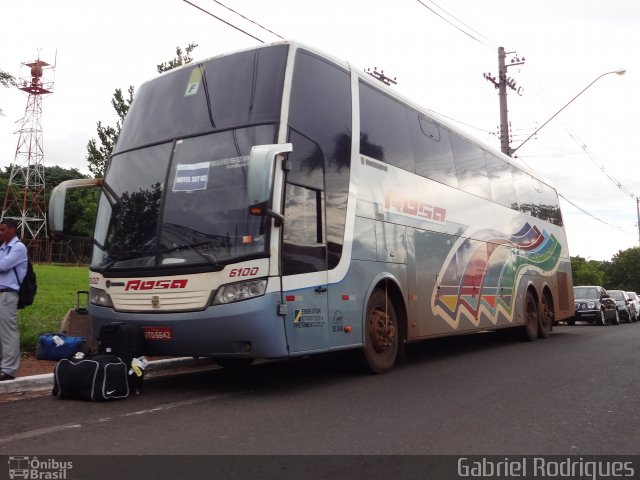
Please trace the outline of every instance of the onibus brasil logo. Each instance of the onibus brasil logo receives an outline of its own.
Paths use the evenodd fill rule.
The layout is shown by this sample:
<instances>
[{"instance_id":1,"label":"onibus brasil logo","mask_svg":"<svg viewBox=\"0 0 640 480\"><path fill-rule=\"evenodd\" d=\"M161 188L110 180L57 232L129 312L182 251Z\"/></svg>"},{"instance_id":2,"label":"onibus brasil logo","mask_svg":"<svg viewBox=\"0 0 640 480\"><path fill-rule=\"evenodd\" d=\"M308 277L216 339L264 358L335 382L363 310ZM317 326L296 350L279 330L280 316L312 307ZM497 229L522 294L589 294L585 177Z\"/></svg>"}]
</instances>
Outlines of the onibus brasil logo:
<instances>
[{"instance_id":1,"label":"onibus brasil logo","mask_svg":"<svg viewBox=\"0 0 640 480\"><path fill-rule=\"evenodd\" d=\"M20 456L10 456L8 460L9 477L11 480L16 479L49 480L67 480L68 471L73 468L72 462L68 461L59 461L51 458L43 459L38 459L38 457Z\"/></svg>"}]
</instances>

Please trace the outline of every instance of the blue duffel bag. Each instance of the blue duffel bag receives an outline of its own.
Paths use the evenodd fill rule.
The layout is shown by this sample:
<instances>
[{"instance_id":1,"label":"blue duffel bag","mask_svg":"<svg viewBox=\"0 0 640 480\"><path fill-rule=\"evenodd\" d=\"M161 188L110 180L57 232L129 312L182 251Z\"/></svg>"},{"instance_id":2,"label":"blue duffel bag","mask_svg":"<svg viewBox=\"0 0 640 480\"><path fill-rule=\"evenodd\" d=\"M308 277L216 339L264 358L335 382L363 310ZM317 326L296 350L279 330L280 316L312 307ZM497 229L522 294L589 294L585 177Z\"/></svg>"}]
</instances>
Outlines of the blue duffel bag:
<instances>
[{"instance_id":1,"label":"blue duffel bag","mask_svg":"<svg viewBox=\"0 0 640 480\"><path fill-rule=\"evenodd\" d=\"M85 337L73 337L60 333L48 333L40 336L36 348L36 358L42 360L59 360L72 357L78 352L85 352L85 348L86 341Z\"/></svg>"}]
</instances>

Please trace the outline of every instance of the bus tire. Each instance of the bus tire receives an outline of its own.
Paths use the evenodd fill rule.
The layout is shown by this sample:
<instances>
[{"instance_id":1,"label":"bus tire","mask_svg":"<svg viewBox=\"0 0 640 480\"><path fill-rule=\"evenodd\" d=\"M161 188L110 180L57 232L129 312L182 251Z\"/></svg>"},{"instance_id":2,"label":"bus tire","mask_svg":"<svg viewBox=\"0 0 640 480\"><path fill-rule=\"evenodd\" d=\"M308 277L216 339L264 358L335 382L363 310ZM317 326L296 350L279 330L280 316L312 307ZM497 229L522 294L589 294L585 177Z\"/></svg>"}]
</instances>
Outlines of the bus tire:
<instances>
[{"instance_id":1,"label":"bus tire","mask_svg":"<svg viewBox=\"0 0 640 480\"><path fill-rule=\"evenodd\" d=\"M548 291L544 291L542 297L540 304L540 313L539 317L540 319L538 333L540 338L547 338L550 336L555 320L553 303L551 295Z\"/></svg>"},{"instance_id":2,"label":"bus tire","mask_svg":"<svg viewBox=\"0 0 640 480\"><path fill-rule=\"evenodd\" d=\"M524 340L531 342L538 340L539 323L540 324L538 303L531 290L527 290L525 297L524 308L524 324L522 328L522 335Z\"/></svg>"},{"instance_id":3,"label":"bus tire","mask_svg":"<svg viewBox=\"0 0 640 480\"><path fill-rule=\"evenodd\" d=\"M377 288L370 296L367 306L365 320L363 356L367 370L373 373L380 374L389 372L395 364L399 346L399 339L398 320L394 306L383 290Z\"/></svg>"}]
</instances>

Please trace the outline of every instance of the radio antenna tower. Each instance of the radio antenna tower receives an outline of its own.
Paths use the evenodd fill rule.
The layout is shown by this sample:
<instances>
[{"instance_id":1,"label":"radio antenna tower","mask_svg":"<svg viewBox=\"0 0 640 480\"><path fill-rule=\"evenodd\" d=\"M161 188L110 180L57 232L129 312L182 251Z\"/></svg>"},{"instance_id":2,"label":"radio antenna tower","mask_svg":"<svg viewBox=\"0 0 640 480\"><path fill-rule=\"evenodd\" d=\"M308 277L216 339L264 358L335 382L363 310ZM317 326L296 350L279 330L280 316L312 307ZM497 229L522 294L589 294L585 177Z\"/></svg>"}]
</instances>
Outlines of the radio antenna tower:
<instances>
[{"instance_id":1,"label":"radio antenna tower","mask_svg":"<svg viewBox=\"0 0 640 480\"><path fill-rule=\"evenodd\" d=\"M41 60L39 56L35 61L22 63L21 72L25 74L19 77L18 88L28 95L24 117L16 122L19 126L18 133L19 137L3 205L1 219L12 218L19 222L18 234L27 247L33 261L48 261L49 248L46 220L44 158L41 121L43 96L53 93L53 81L44 77L45 72L53 71L55 67Z\"/></svg>"}]
</instances>

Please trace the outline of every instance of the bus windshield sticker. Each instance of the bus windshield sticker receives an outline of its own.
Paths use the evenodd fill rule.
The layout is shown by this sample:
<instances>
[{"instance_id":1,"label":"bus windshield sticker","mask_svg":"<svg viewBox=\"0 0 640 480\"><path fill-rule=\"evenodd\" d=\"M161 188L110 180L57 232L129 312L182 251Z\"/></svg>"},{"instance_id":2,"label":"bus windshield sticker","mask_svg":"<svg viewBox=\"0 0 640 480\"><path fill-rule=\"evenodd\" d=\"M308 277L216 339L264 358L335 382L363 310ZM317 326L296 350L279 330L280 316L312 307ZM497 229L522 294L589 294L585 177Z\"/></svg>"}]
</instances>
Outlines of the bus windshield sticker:
<instances>
[{"instance_id":1,"label":"bus windshield sticker","mask_svg":"<svg viewBox=\"0 0 640 480\"><path fill-rule=\"evenodd\" d=\"M229 158L211 161L210 164L213 167L217 167L224 166L226 169L246 167L249 162L249 156L243 156L239 157Z\"/></svg>"},{"instance_id":2,"label":"bus windshield sticker","mask_svg":"<svg viewBox=\"0 0 640 480\"><path fill-rule=\"evenodd\" d=\"M187 86L185 91L184 96L191 96L197 94L202 77L202 67L198 66L192 70L189 78Z\"/></svg>"},{"instance_id":3,"label":"bus windshield sticker","mask_svg":"<svg viewBox=\"0 0 640 480\"><path fill-rule=\"evenodd\" d=\"M173 190L174 192L181 191L190 192L198 190L204 190L207 188L209 169L209 162L201 162L203 163L191 164L178 164L177 166Z\"/></svg>"}]
</instances>

